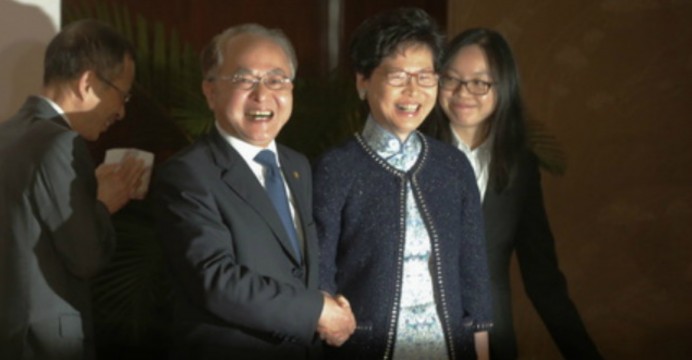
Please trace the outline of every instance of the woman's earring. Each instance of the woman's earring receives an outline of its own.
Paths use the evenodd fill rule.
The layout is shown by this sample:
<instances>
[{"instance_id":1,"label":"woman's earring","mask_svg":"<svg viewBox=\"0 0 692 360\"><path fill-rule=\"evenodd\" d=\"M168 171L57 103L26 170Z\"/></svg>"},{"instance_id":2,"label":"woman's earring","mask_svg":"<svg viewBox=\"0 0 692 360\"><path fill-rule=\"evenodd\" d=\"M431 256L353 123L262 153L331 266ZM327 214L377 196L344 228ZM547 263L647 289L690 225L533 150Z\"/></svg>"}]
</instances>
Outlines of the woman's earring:
<instances>
[{"instance_id":1,"label":"woman's earring","mask_svg":"<svg viewBox=\"0 0 692 360\"><path fill-rule=\"evenodd\" d=\"M366 94L366 90L364 89L359 89L358 93L359 95L360 100L365 100Z\"/></svg>"}]
</instances>

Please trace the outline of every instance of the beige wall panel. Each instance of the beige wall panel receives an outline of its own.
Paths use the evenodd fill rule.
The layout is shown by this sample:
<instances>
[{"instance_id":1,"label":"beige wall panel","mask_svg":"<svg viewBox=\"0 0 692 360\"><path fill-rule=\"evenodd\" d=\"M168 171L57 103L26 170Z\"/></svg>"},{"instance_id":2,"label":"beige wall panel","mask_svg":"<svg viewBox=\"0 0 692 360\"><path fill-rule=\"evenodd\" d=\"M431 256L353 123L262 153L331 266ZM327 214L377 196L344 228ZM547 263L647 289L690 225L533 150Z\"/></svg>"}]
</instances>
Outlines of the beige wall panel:
<instances>
[{"instance_id":1,"label":"beige wall panel","mask_svg":"<svg viewBox=\"0 0 692 360\"><path fill-rule=\"evenodd\" d=\"M515 50L523 78L524 92L531 115L546 124L562 145L568 157L567 173L563 177L544 176L544 190L562 267L568 278L571 292L592 335L606 357L610 359L692 359L692 179L692 119L689 108L692 98L692 0L611 0L557 1L449 0L448 33L453 35L470 26L490 26L503 32ZM520 279L514 275L516 323L523 359L558 359L557 350L521 290Z\"/></svg>"}]
</instances>

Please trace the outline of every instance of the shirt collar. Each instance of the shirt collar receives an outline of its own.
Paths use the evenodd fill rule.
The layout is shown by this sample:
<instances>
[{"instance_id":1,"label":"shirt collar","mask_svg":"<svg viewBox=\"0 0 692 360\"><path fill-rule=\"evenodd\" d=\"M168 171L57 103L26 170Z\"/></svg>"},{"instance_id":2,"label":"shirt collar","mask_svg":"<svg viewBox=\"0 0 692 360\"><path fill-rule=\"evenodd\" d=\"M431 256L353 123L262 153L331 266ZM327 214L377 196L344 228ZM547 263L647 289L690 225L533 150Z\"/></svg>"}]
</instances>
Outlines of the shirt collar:
<instances>
[{"instance_id":1,"label":"shirt collar","mask_svg":"<svg viewBox=\"0 0 692 360\"><path fill-rule=\"evenodd\" d=\"M273 151L277 156L277 164L281 167L277 149L276 143L273 139L268 146L264 148L246 142L237 137L230 134L223 130L217 121L215 121L215 126L219 133L241 156L251 167L262 166L254 161L255 156L261 151L267 149Z\"/></svg>"},{"instance_id":2,"label":"shirt collar","mask_svg":"<svg viewBox=\"0 0 692 360\"><path fill-rule=\"evenodd\" d=\"M468 155L473 153L484 154L489 153L492 147L493 139L492 133L477 147L475 149L471 149L464 141L460 139L450 124L450 131L452 135L452 144L463 152Z\"/></svg>"},{"instance_id":3,"label":"shirt collar","mask_svg":"<svg viewBox=\"0 0 692 360\"><path fill-rule=\"evenodd\" d=\"M71 129L72 127L71 123L69 120L66 114L62 108L59 105L49 98L41 95L36 96L40 98L47 102L62 118L67 124Z\"/></svg>"}]
</instances>

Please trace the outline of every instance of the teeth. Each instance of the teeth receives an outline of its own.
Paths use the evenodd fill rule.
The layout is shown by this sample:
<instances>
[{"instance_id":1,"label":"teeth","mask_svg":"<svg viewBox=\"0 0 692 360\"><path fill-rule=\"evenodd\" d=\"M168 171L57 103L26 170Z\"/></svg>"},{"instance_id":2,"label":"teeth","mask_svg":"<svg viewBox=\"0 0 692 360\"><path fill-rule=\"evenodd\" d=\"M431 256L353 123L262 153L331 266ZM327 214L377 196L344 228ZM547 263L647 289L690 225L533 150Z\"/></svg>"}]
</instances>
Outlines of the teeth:
<instances>
[{"instance_id":1,"label":"teeth","mask_svg":"<svg viewBox=\"0 0 692 360\"><path fill-rule=\"evenodd\" d=\"M414 112L418 109L419 105L415 104L409 104L405 105L397 104L396 106L399 110L407 112Z\"/></svg>"},{"instance_id":2,"label":"teeth","mask_svg":"<svg viewBox=\"0 0 692 360\"><path fill-rule=\"evenodd\" d=\"M247 113L247 117L248 116L258 120L261 119L265 119L269 118L273 116L273 112L271 111L252 111Z\"/></svg>"}]
</instances>

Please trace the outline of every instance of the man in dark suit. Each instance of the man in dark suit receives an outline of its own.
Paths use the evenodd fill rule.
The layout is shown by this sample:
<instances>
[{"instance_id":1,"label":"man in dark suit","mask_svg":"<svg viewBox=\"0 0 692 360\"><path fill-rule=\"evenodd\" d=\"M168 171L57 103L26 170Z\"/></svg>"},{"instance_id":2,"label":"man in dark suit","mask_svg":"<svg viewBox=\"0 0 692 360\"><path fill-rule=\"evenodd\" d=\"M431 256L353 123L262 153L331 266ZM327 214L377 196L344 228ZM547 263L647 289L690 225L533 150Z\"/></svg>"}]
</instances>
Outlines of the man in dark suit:
<instances>
[{"instance_id":1,"label":"man in dark suit","mask_svg":"<svg viewBox=\"0 0 692 360\"><path fill-rule=\"evenodd\" d=\"M84 140L94 140L113 123L124 116L124 106L134 79L133 51L130 45L111 28L95 21L81 21L65 27L49 44L45 54L43 88L40 96L30 96L15 116L0 124L0 359L76 359L93 358L91 309L88 279L95 275L107 259L114 247L114 233L109 215L120 209L133 197L144 168L142 164L131 159L120 165L102 165L96 171Z\"/></svg>"},{"instance_id":2,"label":"man in dark suit","mask_svg":"<svg viewBox=\"0 0 692 360\"><path fill-rule=\"evenodd\" d=\"M349 303L342 297L334 298L318 290L318 259L316 234L312 214L311 170L305 156L273 141L292 112L292 91L297 62L293 48L283 33L254 24L246 24L226 30L214 38L202 55L203 77L202 88L216 121L212 130L166 163L158 171L154 187L158 229L172 277L176 296L172 356L181 359L305 359L318 357L320 338L336 346L344 342L356 327Z\"/></svg>"}]
</instances>

